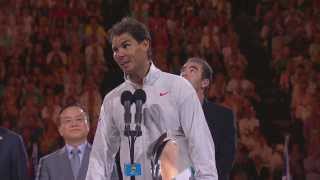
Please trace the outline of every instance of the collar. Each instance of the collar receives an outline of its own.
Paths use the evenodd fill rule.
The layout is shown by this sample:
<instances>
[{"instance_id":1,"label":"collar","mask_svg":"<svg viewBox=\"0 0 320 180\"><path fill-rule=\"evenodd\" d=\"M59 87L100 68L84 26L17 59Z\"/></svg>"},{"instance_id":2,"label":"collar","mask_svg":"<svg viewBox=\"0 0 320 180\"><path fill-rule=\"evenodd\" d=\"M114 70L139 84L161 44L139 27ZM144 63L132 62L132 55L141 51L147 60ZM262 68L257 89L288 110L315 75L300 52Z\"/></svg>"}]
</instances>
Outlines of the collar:
<instances>
[{"instance_id":1,"label":"collar","mask_svg":"<svg viewBox=\"0 0 320 180\"><path fill-rule=\"evenodd\" d=\"M209 100L205 97L203 100L202 105L203 107L207 105L209 102Z\"/></svg>"},{"instance_id":2,"label":"collar","mask_svg":"<svg viewBox=\"0 0 320 180\"><path fill-rule=\"evenodd\" d=\"M159 69L151 62L151 64L149 70L147 74L144 78L143 81L143 85L152 85L160 76L160 74L161 70ZM126 74L124 74L124 76L125 82L126 82L132 85L137 88L139 87L139 85L130 80L129 76Z\"/></svg>"},{"instance_id":3,"label":"collar","mask_svg":"<svg viewBox=\"0 0 320 180\"><path fill-rule=\"evenodd\" d=\"M80 150L80 154L84 153L86 147L88 143L87 142L87 141L77 146L77 149ZM69 155L71 152L74 148L74 147L68 144L66 144L66 148L68 152Z\"/></svg>"}]
</instances>

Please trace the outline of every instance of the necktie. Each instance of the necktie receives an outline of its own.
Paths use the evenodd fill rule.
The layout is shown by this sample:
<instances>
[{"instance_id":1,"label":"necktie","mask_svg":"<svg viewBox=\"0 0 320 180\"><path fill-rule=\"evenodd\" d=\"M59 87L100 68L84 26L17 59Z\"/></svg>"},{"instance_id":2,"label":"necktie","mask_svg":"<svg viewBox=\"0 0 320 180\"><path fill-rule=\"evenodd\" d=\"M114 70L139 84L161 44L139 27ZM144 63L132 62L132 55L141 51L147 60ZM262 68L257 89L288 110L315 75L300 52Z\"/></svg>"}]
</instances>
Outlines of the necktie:
<instances>
[{"instance_id":1,"label":"necktie","mask_svg":"<svg viewBox=\"0 0 320 180\"><path fill-rule=\"evenodd\" d=\"M75 148L71 150L72 157L71 158L71 165L73 172L73 174L76 180L80 167L80 154L79 156L80 150Z\"/></svg>"}]
</instances>

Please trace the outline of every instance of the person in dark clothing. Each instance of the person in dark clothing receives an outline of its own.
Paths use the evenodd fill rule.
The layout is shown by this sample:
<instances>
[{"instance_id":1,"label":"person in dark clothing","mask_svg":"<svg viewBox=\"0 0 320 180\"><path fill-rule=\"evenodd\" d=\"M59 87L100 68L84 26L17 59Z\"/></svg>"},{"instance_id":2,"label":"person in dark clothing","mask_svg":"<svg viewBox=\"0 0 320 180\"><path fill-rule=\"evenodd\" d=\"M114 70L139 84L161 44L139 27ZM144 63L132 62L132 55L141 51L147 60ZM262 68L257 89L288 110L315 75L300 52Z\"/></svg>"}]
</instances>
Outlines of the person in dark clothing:
<instances>
[{"instance_id":1,"label":"person in dark clothing","mask_svg":"<svg viewBox=\"0 0 320 180\"><path fill-rule=\"evenodd\" d=\"M236 141L236 135L234 115L230 109L223 107L210 101L206 98L206 94L212 79L213 71L209 64L204 60L200 58L193 57L193 58L188 59L182 68L181 74L185 79L189 80L195 89L198 95L199 99L202 104L203 110L210 130L214 141L215 146L215 150L216 164L218 172L219 180L228 180L232 167L235 155Z\"/></svg>"},{"instance_id":2,"label":"person in dark clothing","mask_svg":"<svg viewBox=\"0 0 320 180\"><path fill-rule=\"evenodd\" d=\"M1 180L28 180L28 161L26 152L23 141L20 135L17 134L5 128L0 127L0 174Z\"/></svg>"}]
</instances>

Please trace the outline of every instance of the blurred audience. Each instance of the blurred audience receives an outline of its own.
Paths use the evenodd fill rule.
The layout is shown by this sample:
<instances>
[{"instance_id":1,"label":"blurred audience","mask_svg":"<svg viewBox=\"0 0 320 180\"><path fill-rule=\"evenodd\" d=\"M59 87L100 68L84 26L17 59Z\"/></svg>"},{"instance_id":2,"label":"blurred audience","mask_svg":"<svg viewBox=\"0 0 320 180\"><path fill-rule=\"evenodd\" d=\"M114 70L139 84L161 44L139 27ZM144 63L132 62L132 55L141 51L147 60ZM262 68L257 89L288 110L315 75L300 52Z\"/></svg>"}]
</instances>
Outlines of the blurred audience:
<instances>
[{"instance_id":1,"label":"blurred audience","mask_svg":"<svg viewBox=\"0 0 320 180\"><path fill-rule=\"evenodd\" d=\"M100 9L103 0L35 1L11 1L5 0L0 2L0 96L0 119L3 125L22 134L25 141L31 164L36 165L38 158L56 150L63 144L56 127L57 118L55 114L65 105L80 100L88 112L91 122L89 140L92 140L102 99L100 87L110 82L103 82L105 74L114 68L110 63L106 40L108 35ZM237 148L238 157L234 165L234 171L230 179L276 179L280 177L283 166L283 142L272 142L263 133L264 124L260 121L269 121L258 115L256 109L264 99L256 89L255 78L246 74L251 61L240 49L239 37L232 21L232 0L177 0L173 2L166 0L137 0L131 2L131 15L148 25L153 39L153 62L163 70L178 74L184 59L195 56L205 59L213 67L216 82L209 87L208 98L219 104L231 108L236 118L239 140ZM319 119L320 61L320 25L318 19L320 11L320 3L316 0L289 0L285 1L265 0L259 2L256 7L256 15L253 19L259 27L257 33L261 44L270 57L271 76L277 89L290 97L291 122L289 131L293 137L302 136L303 141L293 142L289 150L292 157L291 169L295 179L318 179L320 170L316 163L319 158L320 151L315 142L319 142L320 123ZM296 125L301 130L301 134L293 130Z\"/></svg>"}]
</instances>

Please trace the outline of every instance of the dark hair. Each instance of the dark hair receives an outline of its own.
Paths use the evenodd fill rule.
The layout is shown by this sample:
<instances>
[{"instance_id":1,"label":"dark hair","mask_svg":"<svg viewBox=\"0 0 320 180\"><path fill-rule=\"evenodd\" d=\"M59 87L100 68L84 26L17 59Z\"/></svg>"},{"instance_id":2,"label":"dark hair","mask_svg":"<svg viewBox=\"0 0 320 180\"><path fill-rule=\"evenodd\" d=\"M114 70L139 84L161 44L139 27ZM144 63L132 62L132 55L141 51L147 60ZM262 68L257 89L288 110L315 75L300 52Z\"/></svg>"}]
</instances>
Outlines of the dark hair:
<instances>
[{"instance_id":1,"label":"dark hair","mask_svg":"<svg viewBox=\"0 0 320 180\"><path fill-rule=\"evenodd\" d=\"M81 103L77 102L74 102L67 104L63 106L59 112L59 117L56 123L58 127L61 125L60 118L61 114L67 109L71 107L77 107L83 110L84 113L87 120L89 121L89 117L87 112L86 110Z\"/></svg>"},{"instance_id":2,"label":"dark hair","mask_svg":"<svg viewBox=\"0 0 320 180\"><path fill-rule=\"evenodd\" d=\"M209 79L210 83L212 81L213 73L213 71L211 67L204 59L197 57L192 57L188 59L188 62L191 62L196 63L200 65L201 65L202 69L202 79Z\"/></svg>"},{"instance_id":3,"label":"dark hair","mask_svg":"<svg viewBox=\"0 0 320 180\"><path fill-rule=\"evenodd\" d=\"M126 33L130 34L136 41L140 43L144 40L152 41L151 40L151 36L149 31L147 27L142 23L133 18L127 17L125 17L119 22L112 26L112 27L109 31L110 36L109 41L111 42L114 37L114 36L118 36L123 34Z\"/></svg>"},{"instance_id":4,"label":"dark hair","mask_svg":"<svg viewBox=\"0 0 320 180\"><path fill-rule=\"evenodd\" d=\"M145 40L149 41L151 46L151 36L149 31L146 25L140 22L133 18L127 17L125 17L119 22L112 26L112 27L109 31L109 42L112 43L112 39L116 36L119 36L125 33L127 33L133 37L138 43L140 43ZM151 55L151 48L148 51L148 56L150 59Z\"/></svg>"}]
</instances>

